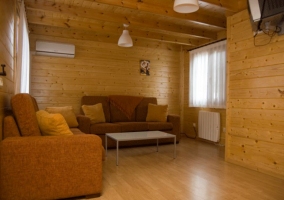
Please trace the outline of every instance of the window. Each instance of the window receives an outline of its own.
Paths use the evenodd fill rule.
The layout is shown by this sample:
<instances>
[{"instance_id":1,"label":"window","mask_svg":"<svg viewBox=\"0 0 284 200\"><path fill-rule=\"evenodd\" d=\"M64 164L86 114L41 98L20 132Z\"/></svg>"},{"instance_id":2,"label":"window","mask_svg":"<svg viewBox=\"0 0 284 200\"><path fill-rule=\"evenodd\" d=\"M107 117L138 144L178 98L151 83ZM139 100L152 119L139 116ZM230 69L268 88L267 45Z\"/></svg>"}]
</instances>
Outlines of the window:
<instances>
[{"instance_id":1,"label":"window","mask_svg":"<svg viewBox=\"0 0 284 200\"><path fill-rule=\"evenodd\" d=\"M16 66L15 87L15 94L20 93L29 93L29 85L30 79L29 81L30 73L30 53L29 44L28 29L25 10L24 6L24 2L22 1L21 3L19 19L17 38L17 47Z\"/></svg>"},{"instance_id":2,"label":"window","mask_svg":"<svg viewBox=\"0 0 284 200\"><path fill-rule=\"evenodd\" d=\"M196 107L219 108L226 108L226 41L222 41L214 44L199 48L190 52L190 74L189 89L190 87L189 97L190 107Z\"/></svg>"}]
</instances>

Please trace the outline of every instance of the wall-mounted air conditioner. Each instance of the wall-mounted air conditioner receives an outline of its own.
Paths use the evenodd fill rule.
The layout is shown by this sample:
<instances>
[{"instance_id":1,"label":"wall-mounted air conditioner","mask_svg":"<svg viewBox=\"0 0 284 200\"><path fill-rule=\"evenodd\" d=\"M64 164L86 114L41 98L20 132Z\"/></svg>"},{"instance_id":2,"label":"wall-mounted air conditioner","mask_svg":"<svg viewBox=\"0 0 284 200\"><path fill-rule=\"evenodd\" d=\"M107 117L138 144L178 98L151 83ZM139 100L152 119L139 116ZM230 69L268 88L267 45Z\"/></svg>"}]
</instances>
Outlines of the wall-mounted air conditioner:
<instances>
[{"instance_id":1,"label":"wall-mounted air conditioner","mask_svg":"<svg viewBox=\"0 0 284 200\"><path fill-rule=\"evenodd\" d=\"M75 45L71 44L60 43L45 41L36 41L36 55L42 55L59 57L63 57L74 58L75 56Z\"/></svg>"}]
</instances>

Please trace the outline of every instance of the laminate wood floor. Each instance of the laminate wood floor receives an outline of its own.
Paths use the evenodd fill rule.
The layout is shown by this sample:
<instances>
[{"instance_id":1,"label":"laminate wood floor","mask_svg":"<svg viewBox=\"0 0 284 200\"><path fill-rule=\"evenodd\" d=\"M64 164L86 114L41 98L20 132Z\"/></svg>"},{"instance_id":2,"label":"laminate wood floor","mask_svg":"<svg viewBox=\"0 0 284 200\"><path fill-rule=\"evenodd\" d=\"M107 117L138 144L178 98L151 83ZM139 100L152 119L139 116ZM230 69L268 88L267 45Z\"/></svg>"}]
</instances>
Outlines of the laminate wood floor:
<instances>
[{"instance_id":1,"label":"laminate wood floor","mask_svg":"<svg viewBox=\"0 0 284 200\"><path fill-rule=\"evenodd\" d=\"M177 157L173 160L173 144L161 145L156 153L156 146L125 148L120 149L119 162L119 166L116 166L116 150L112 149L108 151L108 155L106 159L103 163L103 191L101 196L92 200L284 200L284 180L283 180L235 165L224 161L224 148L216 145L191 139L183 136L180 142L177 146Z\"/></svg>"}]
</instances>

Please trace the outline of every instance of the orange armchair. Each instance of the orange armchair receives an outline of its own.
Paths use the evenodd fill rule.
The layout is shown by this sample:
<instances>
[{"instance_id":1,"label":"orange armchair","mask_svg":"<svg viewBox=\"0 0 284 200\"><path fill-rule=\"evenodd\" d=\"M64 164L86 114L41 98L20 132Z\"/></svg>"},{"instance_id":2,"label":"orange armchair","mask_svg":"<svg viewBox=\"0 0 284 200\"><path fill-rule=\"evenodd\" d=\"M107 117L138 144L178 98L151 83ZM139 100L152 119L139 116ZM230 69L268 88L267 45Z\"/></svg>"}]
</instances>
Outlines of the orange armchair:
<instances>
[{"instance_id":1,"label":"orange armchair","mask_svg":"<svg viewBox=\"0 0 284 200\"><path fill-rule=\"evenodd\" d=\"M102 190L102 158L103 154L102 147L102 141L98 136L85 134L76 129L72 130L75 134L71 136L42 136L36 120L36 112L38 108L37 104L34 98L28 94L18 94L11 98L11 105L14 116L8 116L4 118L3 139L0 144L0 199L11 199L15 200L19 199L54 199L94 195L99 195Z\"/></svg>"}]
</instances>

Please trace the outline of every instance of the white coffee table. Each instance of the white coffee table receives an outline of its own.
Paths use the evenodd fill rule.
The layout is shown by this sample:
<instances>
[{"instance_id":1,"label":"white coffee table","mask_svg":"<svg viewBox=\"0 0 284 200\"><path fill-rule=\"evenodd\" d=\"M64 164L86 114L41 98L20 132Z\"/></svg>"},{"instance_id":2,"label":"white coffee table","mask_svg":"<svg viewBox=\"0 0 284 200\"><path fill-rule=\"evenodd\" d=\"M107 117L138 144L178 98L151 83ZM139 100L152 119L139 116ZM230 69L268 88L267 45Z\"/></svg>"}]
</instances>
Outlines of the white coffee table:
<instances>
[{"instance_id":1,"label":"white coffee table","mask_svg":"<svg viewBox=\"0 0 284 200\"><path fill-rule=\"evenodd\" d=\"M144 140L155 139L157 140L157 151L158 153L159 139L166 138L173 138L174 140L174 158L176 158L176 135L171 134L159 131L145 131L141 132L132 132L112 133L106 133L105 136L105 141L106 157L107 155L107 137L108 137L116 141L116 149L117 153L116 158L116 164L118 167L119 155L119 142L122 141Z\"/></svg>"}]
</instances>

